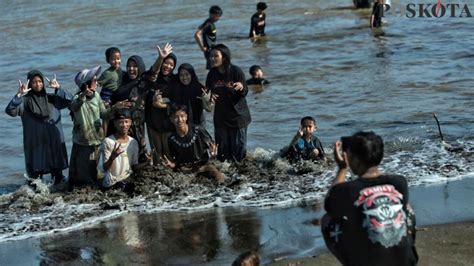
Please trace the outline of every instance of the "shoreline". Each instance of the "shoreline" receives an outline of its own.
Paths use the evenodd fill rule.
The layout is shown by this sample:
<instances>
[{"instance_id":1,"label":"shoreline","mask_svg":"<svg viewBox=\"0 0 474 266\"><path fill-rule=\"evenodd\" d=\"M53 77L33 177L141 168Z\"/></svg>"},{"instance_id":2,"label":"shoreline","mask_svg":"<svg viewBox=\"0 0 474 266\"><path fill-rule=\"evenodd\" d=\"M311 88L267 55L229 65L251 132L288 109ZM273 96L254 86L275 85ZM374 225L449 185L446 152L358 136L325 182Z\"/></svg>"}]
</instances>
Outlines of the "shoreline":
<instances>
[{"instance_id":1,"label":"shoreline","mask_svg":"<svg viewBox=\"0 0 474 266\"><path fill-rule=\"evenodd\" d=\"M84 229L15 241L0 242L0 261L8 265L38 264L42 262L80 264L95 263L100 264L112 258L125 264L145 263L143 264L229 265L238 255L250 250L257 250L261 257L262 264L279 265L340 265L327 250L320 232L319 221L324 212L321 202L307 202L299 205L286 208L218 207L209 210L197 212L180 211L157 213L138 213L132 212ZM414 208L417 216L417 246L420 257L420 265L459 265L472 264L474 236L474 199L471 194L474 189L474 177L438 184L410 187L410 201ZM448 225L431 225L435 223Z\"/></svg>"}]
</instances>

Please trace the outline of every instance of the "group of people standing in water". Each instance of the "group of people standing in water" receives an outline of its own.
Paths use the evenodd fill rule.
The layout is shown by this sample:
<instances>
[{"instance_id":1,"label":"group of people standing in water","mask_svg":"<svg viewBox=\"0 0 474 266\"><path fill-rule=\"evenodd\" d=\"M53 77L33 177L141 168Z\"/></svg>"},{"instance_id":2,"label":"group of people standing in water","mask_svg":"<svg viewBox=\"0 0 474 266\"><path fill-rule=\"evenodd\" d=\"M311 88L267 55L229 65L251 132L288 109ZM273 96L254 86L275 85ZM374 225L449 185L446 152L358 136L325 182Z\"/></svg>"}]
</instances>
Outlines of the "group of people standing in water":
<instances>
[{"instance_id":1,"label":"group of people standing in water","mask_svg":"<svg viewBox=\"0 0 474 266\"><path fill-rule=\"evenodd\" d=\"M195 39L204 55L209 71L204 85L200 82L192 65L183 62L174 73L178 60L171 45L157 46L158 56L149 70L140 56L134 55L128 58L125 72L121 67L121 50L115 47L108 48L104 54L110 67L101 73L101 66L82 70L76 74L74 81L78 89L74 95L63 89L55 76L51 80L36 69L28 72L26 82L19 81L18 91L6 107L6 113L11 116L22 116L26 173L31 180L41 178L43 174L51 174L56 185L64 180L62 171L69 167L69 184L71 189L78 186L99 184L103 190L114 188L126 191L134 188L127 180L131 174L153 163L159 163L171 169L188 173L205 172L221 184L225 177L209 162L214 159L239 163L246 157L247 129L252 120L246 98L249 84L266 85L261 67L255 65L250 68L252 79L246 80L243 71L232 63L231 51L225 44L216 44L216 29L215 24L223 14L219 6L212 6L209 11L209 18L196 30ZM383 174L378 167L383 158L384 144L381 137L372 132L359 132L349 137L344 137L335 144L334 157L339 169L325 200L326 213L321 222L322 233L329 250L345 265L377 265L387 260L394 265L415 265L418 259L415 247L415 215L408 202L408 184L403 176ZM301 119L300 127L288 146L280 154L292 162L302 160L326 160L323 145L315 135L317 124L313 117L307 115ZM68 108L73 119L73 143L69 165L61 120L61 110ZM264 36L266 3L259 2L257 12L252 16L249 37ZM214 112L214 140L206 129L204 112ZM258 264L259 258L253 252L240 257L235 266L247 261ZM374 13L383 15L383 1L378 1L374 8ZM352 181L345 181L349 169L360 178ZM381 21L371 16L371 26L378 27ZM145 136L147 134L150 146L147 150ZM46 87L52 88L49 94Z\"/></svg>"},{"instance_id":2,"label":"group of people standing in water","mask_svg":"<svg viewBox=\"0 0 474 266\"><path fill-rule=\"evenodd\" d=\"M121 50L116 47L109 47L105 53L106 61L111 66L101 73L101 66L81 70L74 79L79 91L74 95L62 88L56 78L49 79L36 69L28 73L26 83L20 82L18 91L6 108L6 113L12 116L21 116L23 125L24 145L26 168L29 179L37 179L50 172L56 185L65 179L61 171L69 167L69 183L71 187L97 184L97 176L103 171L102 188L109 188L117 185L123 188L124 182L131 173L151 163L160 163L176 170L185 169L200 171L206 166L205 171L209 171L209 161L214 157L221 161L240 162L246 157L247 128L251 121L250 111L246 100L248 89L245 75L241 69L232 63L230 49L223 44L217 44L215 23L223 14L219 6L212 6L209 11L209 18L198 29L195 38L206 58L209 71L204 85L199 80L192 65L184 63L179 66L176 75L177 58L171 45L157 46L158 57L148 70L141 56L135 55L128 58L125 72L121 67ZM69 108L73 123L73 143L69 166L61 121L61 110ZM250 34L254 37L264 35L266 3L258 3L257 12L252 18ZM214 124L215 142L205 128L204 111L214 112ZM256 80L261 84L269 82L262 78L262 68L255 66L250 70L257 73ZM145 136L147 134L151 149L147 150ZM223 182L223 175L216 175L218 181ZM54 90L47 94L46 85ZM103 164L98 166L100 158Z\"/></svg>"}]
</instances>

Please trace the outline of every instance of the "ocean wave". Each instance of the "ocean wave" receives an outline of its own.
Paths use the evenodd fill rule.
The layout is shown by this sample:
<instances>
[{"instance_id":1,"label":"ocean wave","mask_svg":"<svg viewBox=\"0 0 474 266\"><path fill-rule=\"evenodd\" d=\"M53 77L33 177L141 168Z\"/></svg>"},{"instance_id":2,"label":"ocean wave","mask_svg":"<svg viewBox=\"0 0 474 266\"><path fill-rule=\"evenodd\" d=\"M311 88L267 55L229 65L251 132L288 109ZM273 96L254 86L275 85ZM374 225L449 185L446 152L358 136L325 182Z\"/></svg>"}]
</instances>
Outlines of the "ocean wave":
<instances>
[{"instance_id":1,"label":"ocean wave","mask_svg":"<svg viewBox=\"0 0 474 266\"><path fill-rule=\"evenodd\" d=\"M105 193L91 188L77 189L70 193L55 192L53 187L36 180L33 186L24 185L14 192L0 196L1 215L0 242L20 239L70 231L89 226L108 220L128 212L145 212L150 213L168 211L197 211L216 207L239 206L270 208L289 206L307 201L322 200L328 189L334 176L336 166L330 158L325 163L315 163L306 161L293 165L280 158L277 151L258 148L249 154L247 159L238 166L227 163L216 163L216 167L226 175L226 180L223 185L218 185L215 181L205 177L175 173L158 166L151 167L139 175L134 176L137 185L136 194L132 197L120 191L109 191ZM441 143L430 140L421 140L417 138L400 138L392 142L386 143L385 157L381 166L384 172L405 175L410 186L440 183L457 179L474 177L474 140L456 140L455 149L447 150ZM328 148L325 153L332 154Z\"/></svg>"}]
</instances>

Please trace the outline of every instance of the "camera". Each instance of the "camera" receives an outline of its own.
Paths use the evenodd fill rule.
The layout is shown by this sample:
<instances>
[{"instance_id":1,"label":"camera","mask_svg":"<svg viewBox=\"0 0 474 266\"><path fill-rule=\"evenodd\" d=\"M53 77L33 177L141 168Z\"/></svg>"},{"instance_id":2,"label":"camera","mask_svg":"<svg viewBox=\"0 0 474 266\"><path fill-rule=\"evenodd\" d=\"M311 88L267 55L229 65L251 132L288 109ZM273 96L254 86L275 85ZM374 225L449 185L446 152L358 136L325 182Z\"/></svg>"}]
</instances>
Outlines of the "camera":
<instances>
[{"instance_id":1,"label":"camera","mask_svg":"<svg viewBox=\"0 0 474 266\"><path fill-rule=\"evenodd\" d=\"M346 153L351 145L352 140L352 136L343 136L345 137L341 137L342 146L342 150Z\"/></svg>"}]
</instances>

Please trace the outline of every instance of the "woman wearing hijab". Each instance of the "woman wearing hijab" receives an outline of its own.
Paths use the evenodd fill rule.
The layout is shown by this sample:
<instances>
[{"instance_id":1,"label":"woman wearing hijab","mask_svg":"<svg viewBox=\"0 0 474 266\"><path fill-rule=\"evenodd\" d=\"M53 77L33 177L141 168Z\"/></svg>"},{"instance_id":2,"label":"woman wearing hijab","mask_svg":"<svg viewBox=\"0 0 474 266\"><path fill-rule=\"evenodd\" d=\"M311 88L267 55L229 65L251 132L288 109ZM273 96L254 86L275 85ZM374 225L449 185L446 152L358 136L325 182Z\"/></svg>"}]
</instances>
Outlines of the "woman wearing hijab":
<instances>
[{"instance_id":1,"label":"woman wearing hijab","mask_svg":"<svg viewBox=\"0 0 474 266\"><path fill-rule=\"evenodd\" d=\"M19 90L10 102L6 108L6 113L12 117L21 116L23 127L23 141L25 157L26 170L29 178L35 179L40 178L44 174L50 173L56 184L61 182L63 178L62 170L68 167L67 154L62 127L60 110L69 107L72 98L71 94L61 88L56 79L50 80L46 78L50 87L54 89L54 93L48 94L45 89L43 74L37 70L33 70L28 73L26 83L20 82Z\"/></svg>"},{"instance_id":2,"label":"woman wearing hijab","mask_svg":"<svg viewBox=\"0 0 474 266\"><path fill-rule=\"evenodd\" d=\"M217 44L211 51L210 57L211 67L206 80L206 87L210 90L212 94L218 96L215 102L214 119L214 128L216 142L218 145L218 159L222 161L227 160L238 162L242 161L246 154L246 150L247 128L251 121L251 115L245 98L248 93L248 89L243 71L238 67L232 64L230 50L224 44Z\"/></svg>"},{"instance_id":3,"label":"woman wearing hijab","mask_svg":"<svg viewBox=\"0 0 474 266\"><path fill-rule=\"evenodd\" d=\"M203 103L201 99L203 93L204 87L199 81L194 69L193 66L187 63L183 63L178 69L178 77L173 80L170 85L169 96L171 102L177 104L186 106L189 114L189 123L200 126L204 126Z\"/></svg>"},{"instance_id":4,"label":"woman wearing hijab","mask_svg":"<svg viewBox=\"0 0 474 266\"><path fill-rule=\"evenodd\" d=\"M142 58L136 54L128 58L126 67L127 71L122 79L121 86L111 95L111 104L120 107L129 109L132 116L132 125L130 129L130 136L137 140L139 144L140 161L146 160L146 146L144 126L145 121L144 114L144 100L146 91L142 79L142 75L146 72L145 64ZM113 121L109 121L107 135L110 136L116 132Z\"/></svg>"},{"instance_id":5,"label":"woman wearing hijab","mask_svg":"<svg viewBox=\"0 0 474 266\"><path fill-rule=\"evenodd\" d=\"M163 50L157 45L159 56L150 70L146 75L145 79L146 83L145 87L147 91L145 98L145 120L147 127L148 135L153 155L153 160L155 163L162 159L163 155L169 156L168 142L168 138L171 132L172 127L169 118L168 110L169 106L169 85L174 76L173 71L176 65L177 58L172 52L172 46L167 43Z\"/></svg>"}]
</instances>

